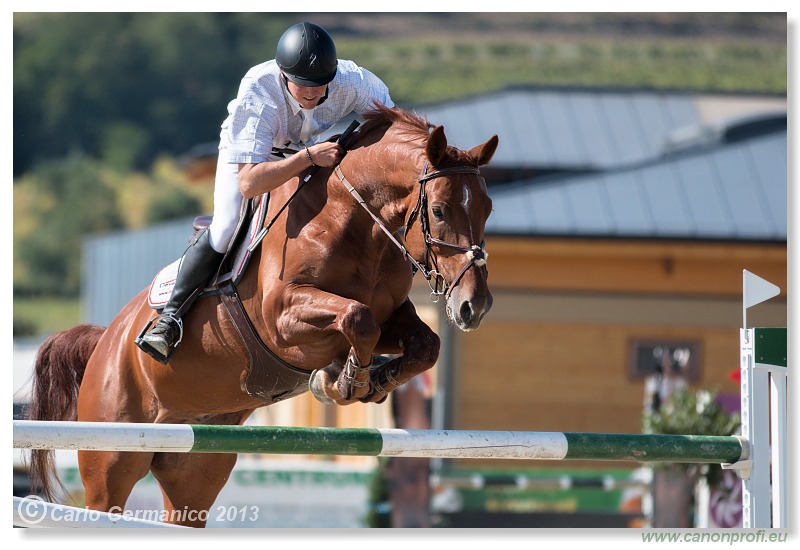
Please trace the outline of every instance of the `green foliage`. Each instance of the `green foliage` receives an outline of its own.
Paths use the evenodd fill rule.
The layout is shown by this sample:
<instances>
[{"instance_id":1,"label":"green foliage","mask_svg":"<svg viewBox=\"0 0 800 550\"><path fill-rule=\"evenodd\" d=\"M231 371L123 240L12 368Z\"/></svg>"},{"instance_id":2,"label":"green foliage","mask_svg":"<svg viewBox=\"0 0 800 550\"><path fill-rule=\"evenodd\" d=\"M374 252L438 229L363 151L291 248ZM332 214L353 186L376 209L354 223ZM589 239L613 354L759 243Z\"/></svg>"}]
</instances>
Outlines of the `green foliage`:
<instances>
[{"instance_id":1,"label":"green foliage","mask_svg":"<svg viewBox=\"0 0 800 550\"><path fill-rule=\"evenodd\" d=\"M386 40L377 46L367 39L346 39L338 46L343 56L358 60L386 81L397 103L435 102L456 99L513 85L591 86L604 87L640 87L724 92L735 91L770 93L786 93L786 44L752 44L742 47L737 41L703 42L660 38L634 39L617 42L604 37L582 37L574 39L533 36L530 40L494 39L472 41L468 39L422 40L417 38ZM748 55L738 55L744 49Z\"/></svg>"},{"instance_id":2,"label":"green foliage","mask_svg":"<svg viewBox=\"0 0 800 550\"><path fill-rule=\"evenodd\" d=\"M149 145L150 133L139 125L124 121L111 123L104 131L102 143L99 153L104 162L111 167L119 171L130 171L147 161L146 153Z\"/></svg>"},{"instance_id":3,"label":"green foliage","mask_svg":"<svg viewBox=\"0 0 800 550\"><path fill-rule=\"evenodd\" d=\"M42 294L54 296L75 296L80 286L80 250L85 236L121 228L122 224L108 172L98 163L80 155L71 155L62 159L40 164L24 178L14 185L14 218L24 220L14 225L14 285L16 294Z\"/></svg>"},{"instance_id":4,"label":"green foliage","mask_svg":"<svg viewBox=\"0 0 800 550\"><path fill-rule=\"evenodd\" d=\"M225 106L235 93L239 80L248 67L270 57L269 46L277 41L279 35L262 31L275 25L263 25L268 14L259 14L246 18L233 14L195 13L38 13L14 14L14 173L19 176L36 162L78 149L98 158L107 147L106 139L120 124L145 131L147 135L132 145L138 147L132 159L136 168L142 168L161 151L184 152L199 141L214 139L225 116ZM286 24L288 16L269 16ZM241 43L254 38L256 28L260 31L257 40Z\"/></svg>"},{"instance_id":5,"label":"green foliage","mask_svg":"<svg viewBox=\"0 0 800 550\"><path fill-rule=\"evenodd\" d=\"M718 392L704 390L692 391L684 386L676 390L657 411L646 410L642 417L643 432L647 433L681 435L687 434L696 435L711 435L728 436L733 435L738 431L740 424L740 415L727 413L716 399ZM715 486L721 478L722 472L720 465L684 465L669 464L661 466L685 471L690 476L705 476L710 487Z\"/></svg>"},{"instance_id":6,"label":"green foliage","mask_svg":"<svg viewBox=\"0 0 800 550\"><path fill-rule=\"evenodd\" d=\"M30 319L19 317L15 314L13 318L13 339L28 337L32 337L38 335L38 327L36 322Z\"/></svg>"},{"instance_id":7,"label":"green foliage","mask_svg":"<svg viewBox=\"0 0 800 550\"><path fill-rule=\"evenodd\" d=\"M194 216L200 214L202 209L201 204L199 199L181 188L177 188L171 189L167 188L156 193L145 217L145 221L149 225L175 218Z\"/></svg>"},{"instance_id":8,"label":"green foliage","mask_svg":"<svg viewBox=\"0 0 800 550\"><path fill-rule=\"evenodd\" d=\"M370 479L368 490L368 504L369 506L365 520L367 526L373 528L388 528L392 527L391 523L390 502L390 495L387 478L385 472L389 459L382 457L378 459L378 465L375 469Z\"/></svg>"},{"instance_id":9,"label":"green foliage","mask_svg":"<svg viewBox=\"0 0 800 550\"><path fill-rule=\"evenodd\" d=\"M14 183L14 296L55 296L76 297L80 288L82 244L85 237L125 228L134 228L178 217L187 217L211 211L212 194L210 189L189 187L174 162L168 159L160 159L147 174L124 172L111 169L108 165L81 155L74 154L59 160L37 164L35 169Z\"/></svg>"},{"instance_id":10,"label":"green foliage","mask_svg":"<svg viewBox=\"0 0 800 550\"><path fill-rule=\"evenodd\" d=\"M13 312L13 332L14 338L23 337L34 337L53 333L68 329L80 323L80 301L76 298L37 298L15 297Z\"/></svg>"},{"instance_id":11,"label":"green foliage","mask_svg":"<svg viewBox=\"0 0 800 550\"><path fill-rule=\"evenodd\" d=\"M684 387L677 389L661 407L658 411L646 411L643 415L643 428L645 433L668 434L718 435L723 436L733 435L740 426L739 415L729 415L716 400L717 392L702 390L694 392Z\"/></svg>"}]
</instances>

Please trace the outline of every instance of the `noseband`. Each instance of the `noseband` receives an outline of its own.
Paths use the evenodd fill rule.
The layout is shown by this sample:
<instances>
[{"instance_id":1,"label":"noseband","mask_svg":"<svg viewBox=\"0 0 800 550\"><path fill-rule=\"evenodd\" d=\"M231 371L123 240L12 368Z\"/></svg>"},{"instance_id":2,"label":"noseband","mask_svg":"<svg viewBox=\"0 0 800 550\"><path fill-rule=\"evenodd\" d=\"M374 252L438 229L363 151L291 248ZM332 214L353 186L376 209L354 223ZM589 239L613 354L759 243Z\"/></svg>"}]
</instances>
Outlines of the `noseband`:
<instances>
[{"instance_id":1,"label":"noseband","mask_svg":"<svg viewBox=\"0 0 800 550\"><path fill-rule=\"evenodd\" d=\"M485 241L480 244L467 247L437 239L431 235L428 214L428 203L426 185L429 180L456 174L473 174L480 177L479 168L470 166L457 166L445 168L428 173L428 164L426 160L418 181L420 188L417 203L410 213L405 225L406 235L418 216L425 243L425 265L413 258L405 245L398 240L369 208L365 201L342 173L339 164L335 168L336 175L351 194L395 245L403 252L405 257L412 263L415 269L421 272L428 282L433 302L438 302L439 296L445 294L445 299L449 299L450 294L468 269L473 265L484 266L489 255L485 251ZM435 255L430 248L434 245L450 248L466 254L467 260L449 286L439 271Z\"/></svg>"}]
</instances>

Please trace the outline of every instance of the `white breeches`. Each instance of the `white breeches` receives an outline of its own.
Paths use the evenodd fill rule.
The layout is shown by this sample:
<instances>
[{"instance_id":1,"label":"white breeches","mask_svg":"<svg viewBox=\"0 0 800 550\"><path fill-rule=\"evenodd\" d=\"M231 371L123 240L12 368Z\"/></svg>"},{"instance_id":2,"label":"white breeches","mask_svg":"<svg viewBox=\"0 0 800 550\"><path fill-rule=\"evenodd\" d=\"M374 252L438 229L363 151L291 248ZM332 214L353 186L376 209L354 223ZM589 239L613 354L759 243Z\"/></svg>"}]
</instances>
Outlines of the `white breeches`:
<instances>
[{"instance_id":1,"label":"white breeches","mask_svg":"<svg viewBox=\"0 0 800 550\"><path fill-rule=\"evenodd\" d=\"M238 164L225 162L224 150L220 150L215 180L213 220L209 227L209 242L216 251L222 253L226 252L238 224L243 197L239 189L238 180Z\"/></svg>"}]
</instances>

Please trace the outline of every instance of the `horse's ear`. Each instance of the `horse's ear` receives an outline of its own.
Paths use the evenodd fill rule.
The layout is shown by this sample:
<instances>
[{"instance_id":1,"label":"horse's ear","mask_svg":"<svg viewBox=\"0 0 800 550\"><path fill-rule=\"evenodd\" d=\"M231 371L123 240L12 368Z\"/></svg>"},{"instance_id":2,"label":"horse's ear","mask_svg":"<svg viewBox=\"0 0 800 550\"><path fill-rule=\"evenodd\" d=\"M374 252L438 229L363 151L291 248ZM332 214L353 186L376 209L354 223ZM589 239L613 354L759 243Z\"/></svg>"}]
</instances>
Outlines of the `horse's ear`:
<instances>
[{"instance_id":1,"label":"horse's ear","mask_svg":"<svg viewBox=\"0 0 800 550\"><path fill-rule=\"evenodd\" d=\"M470 156L477 159L479 167L488 164L496 151L499 141L498 136L495 135L483 144L475 147L469 151Z\"/></svg>"},{"instance_id":2,"label":"horse's ear","mask_svg":"<svg viewBox=\"0 0 800 550\"><path fill-rule=\"evenodd\" d=\"M442 126L436 126L429 136L426 146L426 157L432 166L438 166L445 157L447 153L447 139Z\"/></svg>"}]
</instances>

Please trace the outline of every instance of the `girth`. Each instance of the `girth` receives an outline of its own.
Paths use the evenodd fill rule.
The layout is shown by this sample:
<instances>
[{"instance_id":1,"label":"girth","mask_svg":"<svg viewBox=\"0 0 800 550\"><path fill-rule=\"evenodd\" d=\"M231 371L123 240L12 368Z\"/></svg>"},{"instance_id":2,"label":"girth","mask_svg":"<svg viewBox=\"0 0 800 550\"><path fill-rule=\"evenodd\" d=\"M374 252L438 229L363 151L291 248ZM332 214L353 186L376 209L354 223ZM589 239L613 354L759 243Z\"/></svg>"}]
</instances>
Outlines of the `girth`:
<instances>
[{"instance_id":1,"label":"girth","mask_svg":"<svg viewBox=\"0 0 800 550\"><path fill-rule=\"evenodd\" d=\"M249 359L246 378L241 383L242 390L251 396L263 400L267 405L285 400L308 391L308 384L311 373L297 368L287 363L275 355L261 340L240 300L233 282L229 280L218 288L220 299L241 338Z\"/></svg>"}]
</instances>

